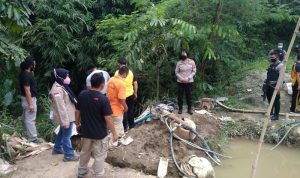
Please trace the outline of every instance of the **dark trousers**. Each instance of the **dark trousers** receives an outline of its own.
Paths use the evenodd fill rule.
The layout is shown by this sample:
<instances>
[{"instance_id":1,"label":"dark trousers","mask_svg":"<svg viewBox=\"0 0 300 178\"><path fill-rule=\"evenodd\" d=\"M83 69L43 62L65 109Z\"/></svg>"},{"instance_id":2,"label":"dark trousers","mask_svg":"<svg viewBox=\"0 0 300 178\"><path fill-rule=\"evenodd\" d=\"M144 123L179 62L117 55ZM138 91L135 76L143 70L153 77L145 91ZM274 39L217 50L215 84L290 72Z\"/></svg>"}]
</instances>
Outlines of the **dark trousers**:
<instances>
[{"instance_id":1,"label":"dark trousers","mask_svg":"<svg viewBox=\"0 0 300 178\"><path fill-rule=\"evenodd\" d=\"M183 98L185 93L186 98L186 102L189 110L191 109L192 105L192 96L191 98L192 90L192 83L181 83L177 82L177 89L178 103L179 109L182 110L183 104Z\"/></svg>"},{"instance_id":2,"label":"dark trousers","mask_svg":"<svg viewBox=\"0 0 300 178\"><path fill-rule=\"evenodd\" d=\"M271 114L274 114L275 116L279 116L280 108L280 96L281 95L277 94L272 107ZM274 85L268 85L267 91L266 94L269 104L270 103L272 96L273 95L276 84L272 84Z\"/></svg>"},{"instance_id":3,"label":"dark trousers","mask_svg":"<svg viewBox=\"0 0 300 178\"><path fill-rule=\"evenodd\" d=\"M125 114L124 112L123 123L124 129L129 128L127 127L132 128L134 127L134 109L135 97L136 96L132 95L126 98L126 102L128 109L128 110Z\"/></svg>"},{"instance_id":4,"label":"dark trousers","mask_svg":"<svg viewBox=\"0 0 300 178\"><path fill-rule=\"evenodd\" d=\"M292 98L290 110L292 112L296 112L296 108L298 104L299 96L299 92L297 88L298 88L298 85L294 85L296 86L292 86Z\"/></svg>"}]
</instances>

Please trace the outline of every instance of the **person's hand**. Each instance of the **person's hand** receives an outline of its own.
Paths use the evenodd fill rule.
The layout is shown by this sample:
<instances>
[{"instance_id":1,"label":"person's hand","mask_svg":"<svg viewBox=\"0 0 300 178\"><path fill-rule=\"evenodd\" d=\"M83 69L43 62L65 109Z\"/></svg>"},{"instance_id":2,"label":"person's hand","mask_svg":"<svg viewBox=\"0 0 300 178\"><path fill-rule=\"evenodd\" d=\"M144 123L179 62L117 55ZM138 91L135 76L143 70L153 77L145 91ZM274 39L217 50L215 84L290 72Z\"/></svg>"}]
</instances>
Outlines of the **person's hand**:
<instances>
[{"instance_id":1,"label":"person's hand","mask_svg":"<svg viewBox=\"0 0 300 178\"><path fill-rule=\"evenodd\" d=\"M134 93L134 99L136 100L138 96L137 93Z\"/></svg>"},{"instance_id":2,"label":"person's hand","mask_svg":"<svg viewBox=\"0 0 300 178\"><path fill-rule=\"evenodd\" d=\"M113 134L112 139L113 142L116 142L118 140L118 136L115 134Z\"/></svg>"},{"instance_id":3,"label":"person's hand","mask_svg":"<svg viewBox=\"0 0 300 178\"><path fill-rule=\"evenodd\" d=\"M297 90L300 90L300 87L299 84Z\"/></svg>"},{"instance_id":4,"label":"person's hand","mask_svg":"<svg viewBox=\"0 0 300 178\"><path fill-rule=\"evenodd\" d=\"M69 128L69 124L67 125L61 126L65 129L68 129Z\"/></svg>"},{"instance_id":5,"label":"person's hand","mask_svg":"<svg viewBox=\"0 0 300 178\"><path fill-rule=\"evenodd\" d=\"M34 107L31 103L31 105L29 105L29 112L34 112Z\"/></svg>"},{"instance_id":6,"label":"person's hand","mask_svg":"<svg viewBox=\"0 0 300 178\"><path fill-rule=\"evenodd\" d=\"M77 132L80 133L81 125L82 124L77 124L76 127Z\"/></svg>"},{"instance_id":7,"label":"person's hand","mask_svg":"<svg viewBox=\"0 0 300 178\"><path fill-rule=\"evenodd\" d=\"M185 78L179 81L183 82L181 83L187 83L187 79Z\"/></svg>"},{"instance_id":8,"label":"person's hand","mask_svg":"<svg viewBox=\"0 0 300 178\"><path fill-rule=\"evenodd\" d=\"M127 106L124 108L124 112L127 112L128 111L128 107Z\"/></svg>"}]
</instances>

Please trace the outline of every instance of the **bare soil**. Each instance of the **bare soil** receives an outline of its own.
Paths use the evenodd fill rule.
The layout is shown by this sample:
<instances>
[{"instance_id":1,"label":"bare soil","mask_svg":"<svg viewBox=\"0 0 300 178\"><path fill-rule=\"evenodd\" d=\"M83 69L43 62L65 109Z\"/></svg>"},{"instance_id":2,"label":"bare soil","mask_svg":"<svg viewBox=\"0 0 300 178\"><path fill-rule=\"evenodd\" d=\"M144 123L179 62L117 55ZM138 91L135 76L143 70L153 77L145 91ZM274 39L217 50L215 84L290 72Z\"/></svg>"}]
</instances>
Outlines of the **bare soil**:
<instances>
[{"instance_id":1,"label":"bare soil","mask_svg":"<svg viewBox=\"0 0 300 178\"><path fill-rule=\"evenodd\" d=\"M38 155L34 157L30 157L23 160L17 162L16 166L17 170L10 175L4 178L73 178L77 177L78 162L62 162L63 155L52 155L51 150L47 150ZM154 176L145 175L144 173L131 169L123 169L116 167L114 167L106 163L105 168L106 178L154 178ZM90 173L84 178L91 178ZM94 160L90 160L90 167L93 161Z\"/></svg>"},{"instance_id":2,"label":"bare soil","mask_svg":"<svg viewBox=\"0 0 300 178\"><path fill-rule=\"evenodd\" d=\"M128 136L130 136L135 140L132 144L114 150L109 153L107 160L107 162L115 166L131 168L142 171L149 174L156 175L159 161L160 157L169 158L168 177L179 177L178 173L174 163L172 161L170 149L169 138L169 132L167 128L164 123L159 120L151 120L153 121L143 123L130 130ZM194 113L195 114L191 116L187 114L178 115L179 117L183 117L192 119L197 126L197 131L203 136L207 139L213 138L218 129L219 124L217 120L210 117L205 117L202 115ZM204 153L189 146L179 141L175 140L174 143L174 148L178 162L184 158L192 155L205 156ZM202 143L199 142L198 145Z\"/></svg>"}]
</instances>

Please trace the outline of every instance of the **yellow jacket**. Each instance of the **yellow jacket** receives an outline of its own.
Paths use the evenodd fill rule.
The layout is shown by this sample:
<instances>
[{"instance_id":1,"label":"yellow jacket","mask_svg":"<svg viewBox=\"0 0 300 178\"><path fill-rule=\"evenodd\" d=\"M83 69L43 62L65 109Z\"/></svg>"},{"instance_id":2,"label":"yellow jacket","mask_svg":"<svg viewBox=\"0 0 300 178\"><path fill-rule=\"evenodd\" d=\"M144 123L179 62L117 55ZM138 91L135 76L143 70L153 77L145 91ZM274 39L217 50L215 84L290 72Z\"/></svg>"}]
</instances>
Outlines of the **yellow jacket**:
<instances>
[{"instance_id":1,"label":"yellow jacket","mask_svg":"<svg viewBox=\"0 0 300 178\"><path fill-rule=\"evenodd\" d=\"M132 71L130 69L129 72L127 76L124 81L125 83L126 94L126 98L134 94L133 81L134 83L134 75ZM119 75L118 74L118 69L115 73L115 76Z\"/></svg>"}]
</instances>

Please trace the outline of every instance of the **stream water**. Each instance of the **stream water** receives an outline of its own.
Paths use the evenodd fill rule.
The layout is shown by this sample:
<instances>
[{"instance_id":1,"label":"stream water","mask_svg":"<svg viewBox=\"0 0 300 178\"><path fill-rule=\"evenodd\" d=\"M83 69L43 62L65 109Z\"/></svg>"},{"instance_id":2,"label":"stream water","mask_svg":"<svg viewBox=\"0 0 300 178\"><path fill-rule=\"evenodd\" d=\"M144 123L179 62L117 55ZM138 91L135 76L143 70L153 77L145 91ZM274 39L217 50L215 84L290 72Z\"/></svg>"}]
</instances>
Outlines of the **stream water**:
<instances>
[{"instance_id":1,"label":"stream water","mask_svg":"<svg viewBox=\"0 0 300 178\"><path fill-rule=\"evenodd\" d=\"M256 174L256 178L300 178L300 149L296 148L290 148L286 146L280 146L271 152L270 148L275 145L264 144L262 149L257 171ZM255 158L256 153L257 149L257 142L252 142L247 140L237 139L239 140L234 140L228 144L224 154L233 157L230 159L226 159L228 158L222 160L222 166L216 166L214 167L217 178L249 178L250 176L252 164Z\"/></svg>"}]
</instances>

